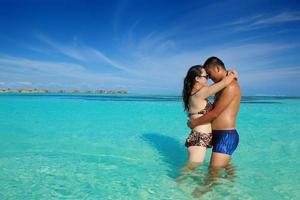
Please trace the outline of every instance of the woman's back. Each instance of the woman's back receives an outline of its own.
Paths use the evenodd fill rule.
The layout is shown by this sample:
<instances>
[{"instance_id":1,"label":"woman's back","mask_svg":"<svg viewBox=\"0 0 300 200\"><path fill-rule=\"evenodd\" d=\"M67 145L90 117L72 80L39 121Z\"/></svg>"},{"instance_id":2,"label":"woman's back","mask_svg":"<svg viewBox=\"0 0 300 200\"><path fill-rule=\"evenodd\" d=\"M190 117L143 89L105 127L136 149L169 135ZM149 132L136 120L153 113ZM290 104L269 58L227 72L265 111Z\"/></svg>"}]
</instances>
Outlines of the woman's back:
<instances>
[{"instance_id":1,"label":"woman's back","mask_svg":"<svg viewBox=\"0 0 300 200\"><path fill-rule=\"evenodd\" d=\"M189 101L189 108L190 118L193 119L201 117L204 114L212 109L212 105L210 104L208 100L201 97L201 91L200 91L195 95L191 95ZM200 125L195 127L194 130L206 133L210 133L211 131L211 123L205 123L207 124Z\"/></svg>"}]
</instances>

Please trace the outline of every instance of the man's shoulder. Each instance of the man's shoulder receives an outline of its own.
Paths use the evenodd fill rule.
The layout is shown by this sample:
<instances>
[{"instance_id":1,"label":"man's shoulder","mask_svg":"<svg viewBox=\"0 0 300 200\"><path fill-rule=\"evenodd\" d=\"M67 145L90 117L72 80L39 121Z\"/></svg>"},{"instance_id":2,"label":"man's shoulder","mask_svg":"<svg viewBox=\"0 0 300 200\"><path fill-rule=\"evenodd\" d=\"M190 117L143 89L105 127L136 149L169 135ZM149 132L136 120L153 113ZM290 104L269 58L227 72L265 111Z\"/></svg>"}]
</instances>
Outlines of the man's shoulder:
<instances>
[{"instance_id":1,"label":"man's shoulder","mask_svg":"<svg viewBox=\"0 0 300 200\"><path fill-rule=\"evenodd\" d=\"M233 81L225 88L224 89L224 93L231 94L235 94L240 93L240 87L237 81L233 80L235 81Z\"/></svg>"}]
</instances>

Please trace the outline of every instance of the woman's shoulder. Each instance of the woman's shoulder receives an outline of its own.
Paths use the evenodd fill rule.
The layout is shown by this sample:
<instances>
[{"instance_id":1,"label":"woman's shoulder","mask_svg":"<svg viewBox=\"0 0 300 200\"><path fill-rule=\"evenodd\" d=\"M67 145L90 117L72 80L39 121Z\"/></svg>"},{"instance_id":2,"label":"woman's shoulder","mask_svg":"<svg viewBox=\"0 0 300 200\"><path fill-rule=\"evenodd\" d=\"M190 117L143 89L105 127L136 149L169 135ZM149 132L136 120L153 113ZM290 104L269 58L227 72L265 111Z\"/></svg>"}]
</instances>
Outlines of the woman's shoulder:
<instances>
[{"instance_id":1,"label":"woman's shoulder","mask_svg":"<svg viewBox=\"0 0 300 200\"><path fill-rule=\"evenodd\" d=\"M202 98L204 97L200 94L198 93L192 96L190 96L190 105L191 103L194 104L199 104L204 102L205 100L206 102L206 98Z\"/></svg>"},{"instance_id":2,"label":"woman's shoulder","mask_svg":"<svg viewBox=\"0 0 300 200\"><path fill-rule=\"evenodd\" d=\"M200 98L204 99L207 97L204 97L206 93L208 86L204 86L199 89L195 91L197 92L192 93L191 96L192 97Z\"/></svg>"}]
</instances>

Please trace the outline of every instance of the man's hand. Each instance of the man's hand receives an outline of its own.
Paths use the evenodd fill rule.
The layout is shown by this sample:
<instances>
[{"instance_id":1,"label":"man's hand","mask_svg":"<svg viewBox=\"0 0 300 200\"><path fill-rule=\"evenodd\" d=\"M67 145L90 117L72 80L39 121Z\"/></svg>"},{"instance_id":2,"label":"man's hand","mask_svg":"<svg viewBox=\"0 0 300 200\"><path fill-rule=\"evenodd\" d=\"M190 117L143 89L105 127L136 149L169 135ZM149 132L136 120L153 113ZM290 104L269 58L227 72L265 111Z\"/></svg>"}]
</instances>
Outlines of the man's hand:
<instances>
[{"instance_id":1,"label":"man's hand","mask_svg":"<svg viewBox=\"0 0 300 200\"><path fill-rule=\"evenodd\" d=\"M196 121L196 119L191 119L187 121L187 126L191 128L192 129L197 126Z\"/></svg>"}]
</instances>

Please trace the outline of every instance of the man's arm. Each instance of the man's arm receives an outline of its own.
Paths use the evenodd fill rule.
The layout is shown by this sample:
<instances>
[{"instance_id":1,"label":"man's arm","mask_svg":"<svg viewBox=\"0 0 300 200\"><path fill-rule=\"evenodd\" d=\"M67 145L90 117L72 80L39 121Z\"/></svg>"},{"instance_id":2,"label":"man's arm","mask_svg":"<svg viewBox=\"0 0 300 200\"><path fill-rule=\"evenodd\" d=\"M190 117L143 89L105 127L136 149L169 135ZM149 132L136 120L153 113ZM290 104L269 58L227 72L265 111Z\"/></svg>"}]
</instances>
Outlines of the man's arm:
<instances>
[{"instance_id":1,"label":"man's arm","mask_svg":"<svg viewBox=\"0 0 300 200\"><path fill-rule=\"evenodd\" d=\"M211 111L200 117L195 119L191 119L188 121L188 125L190 128L194 128L196 126L208 123L212 121L218 117L227 107L233 99L235 95L236 91L236 83L231 83L230 85L225 88L222 92L221 96L220 96L215 104L214 108Z\"/></svg>"}]
</instances>

